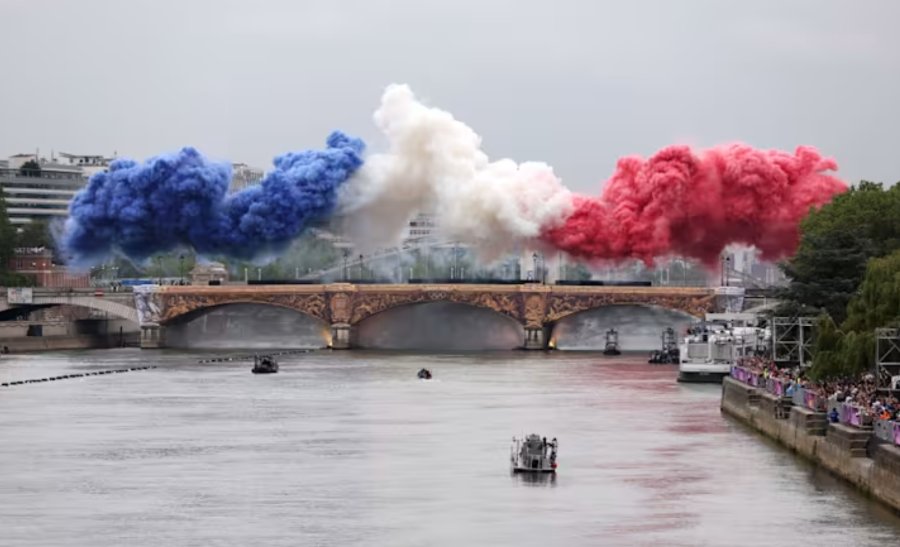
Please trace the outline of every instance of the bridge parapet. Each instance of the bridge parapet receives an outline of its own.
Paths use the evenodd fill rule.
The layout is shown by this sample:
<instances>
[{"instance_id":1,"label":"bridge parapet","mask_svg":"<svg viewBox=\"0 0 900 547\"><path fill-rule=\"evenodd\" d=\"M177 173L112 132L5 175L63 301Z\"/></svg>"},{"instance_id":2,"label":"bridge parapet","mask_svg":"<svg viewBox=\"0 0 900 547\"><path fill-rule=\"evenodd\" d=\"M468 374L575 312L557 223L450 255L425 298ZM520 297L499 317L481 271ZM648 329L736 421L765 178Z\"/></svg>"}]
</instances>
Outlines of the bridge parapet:
<instances>
[{"instance_id":1,"label":"bridge parapet","mask_svg":"<svg viewBox=\"0 0 900 547\"><path fill-rule=\"evenodd\" d=\"M336 349L349 348L352 343L354 326L377 314L400 306L431 302L451 302L492 310L517 322L526 330L524 348L540 349L546 347L549 331L556 322L570 315L599 307L618 305L637 305L669 308L700 318L717 308L716 291L706 288L598 286L554 286L539 284L500 285L476 284L384 284L358 285L345 283L311 285L152 286L135 288L135 301L142 328L147 334L145 347L158 347L164 344L164 327L187 321L213 308L229 304L250 303L282 307L303 313L331 326L331 346Z\"/></svg>"}]
</instances>

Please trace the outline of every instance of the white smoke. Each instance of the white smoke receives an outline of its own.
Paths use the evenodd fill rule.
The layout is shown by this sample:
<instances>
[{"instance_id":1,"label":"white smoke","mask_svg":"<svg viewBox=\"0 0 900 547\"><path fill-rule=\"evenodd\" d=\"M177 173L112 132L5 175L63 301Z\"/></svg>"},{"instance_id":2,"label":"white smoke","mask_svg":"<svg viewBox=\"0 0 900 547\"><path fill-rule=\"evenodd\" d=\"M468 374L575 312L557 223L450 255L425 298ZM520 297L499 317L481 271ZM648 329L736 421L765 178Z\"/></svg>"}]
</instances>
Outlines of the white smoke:
<instances>
[{"instance_id":1,"label":"white smoke","mask_svg":"<svg viewBox=\"0 0 900 547\"><path fill-rule=\"evenodd\" d=\"M363 246L380 246L397 244L409 220L420 211L436 214L439 233L447 239L470 245L485 259L494 259L528 240L538 237L542 230L562 223L573 212L572 195L554 174L551 167L542 163L517 164L507 159L491 162L481 148L481 137L446 111L428 107L417 101L411 89L405 85L390 85L383 94L380 108L374 114L374 122L387 138L389 145L388 153L371 155L357 174L341 187L339 198L339 213L346 216L351 237Z\"/></svg>"}]
</instances>

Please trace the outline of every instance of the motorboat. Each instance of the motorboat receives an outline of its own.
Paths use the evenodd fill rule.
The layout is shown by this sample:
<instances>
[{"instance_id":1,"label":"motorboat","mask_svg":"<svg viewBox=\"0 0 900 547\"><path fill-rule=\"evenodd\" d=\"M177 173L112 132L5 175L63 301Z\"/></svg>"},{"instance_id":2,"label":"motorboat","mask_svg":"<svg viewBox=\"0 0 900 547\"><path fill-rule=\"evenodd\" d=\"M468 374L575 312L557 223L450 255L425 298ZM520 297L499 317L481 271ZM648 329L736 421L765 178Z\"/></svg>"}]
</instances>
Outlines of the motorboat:
<instances>
[{"instance_id":1,"label":"motorboat","mask_svg":"<svg viewBox=\"0 0 900 547\"><path fill-rule=\"evenodd\" d=\"M555 473L557 468L557 458L558 442L555 437L550 441L536 434L531 434L523 438L513 438L510 454L511 468L514 473Z\"/></svg>"},{"instance_id":2,"label":"motorboat","mask_svg":"<svg viewBox=\"0 0 900 547\"><path fill-rule=\"evenodd\" d=\"M616 329L609 329L606 333L606 339L605 348L603 353L606 355L620 355L621 353L618 342L618 333Z\"/></svg>"},{"instance_id":3,"label":"motorboat","mask_svg":"<svg viewBox=\"0 0 900 547\"><path fill-rule=\"evenodd\" d=\"M705 320L690 327L679 351L679 382L697 382L718 383L729 374L732 366L742 358L765 353L770 336L768 329L756 327L757 318L754 314L731 313L709 313Z\"/></svg>"},{"instance_id":4,"label":"motorboat","mask_svg":"<svg viewBox=\"0 0 900 547\"><path fill-rule=\"evenodd\" d=\"M418 371L417 376L419 379L423 379L428 380L432 379L432 374L428 369L424 368L423 368Z\"/></svg>"},{"instance_id":5,"label":"motorboat","mask_svg":"<svg viewBox=\"0 0 900 547\"><path fill-rule=\"evenodd\" d=\"M260 356L256 355L254 358L254 365L251 372L255 374L264 374L277 373L279 369L278 363L273 356L267 355Z\"/></svg>"},{"instance_id":6,"label":"motorboat","mask_svg":"<svg viewBox=\"0 0 900 547\"><path fill-rule=\"evenodd\" d=\"M662 332L661 339L661 349L653 351L650 356L648 363L653 364L674 364L679 363L679 359L680 351L677 342L675 331L672 327L668 327Z\"/></svg>"}]
</instances>

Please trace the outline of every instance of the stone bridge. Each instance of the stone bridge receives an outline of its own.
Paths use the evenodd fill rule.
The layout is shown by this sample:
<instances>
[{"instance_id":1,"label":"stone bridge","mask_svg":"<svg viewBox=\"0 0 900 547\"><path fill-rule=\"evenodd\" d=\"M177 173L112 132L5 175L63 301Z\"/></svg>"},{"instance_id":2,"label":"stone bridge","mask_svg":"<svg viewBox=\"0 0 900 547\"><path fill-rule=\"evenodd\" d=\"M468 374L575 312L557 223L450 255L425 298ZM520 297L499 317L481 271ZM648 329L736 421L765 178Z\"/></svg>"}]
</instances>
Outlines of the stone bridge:
<instances>
[{"instance_id":1,"label":"stone bridge","mask_svg":"<svg viewBox=\"0 0 900 547\"><path fill-rule=\"evenodd\" d=\"M348 349L353 343L353 328L363 320L390 309L411 304L433 302L453 302L491 310L506 316L520 324L525 330L524 349L545 349L555 322L570 315L596 308L615 305L636 305L668 308L701 318L708 312L727 309L740 312L740 304L734 309L735 292L709 288L600 286L566 286L534 284L499 285L457 284L361 284L335 283L300 285L148 286L135 288L135 300L142 328L141 347L148 348L165 346L165 326L187 322L214 308L230 304L247 303L267 305L290 309L310 316L331 327L331 348Z\"/></svg>"},{"instance_id":2,"label":"stone bridge","mask_svg":"<svg viewBox=\"0 0 900 547\"><path fill-rule=\"evenodd\" d=\"M129 292L105 292L101 290L84 289L33 288L28 299L10 302L6 292L0 297L0 318L22 310L32 310L61 305L84 307L104 312L112 317L129 321L139 324L139 318L133 294Z\"/></svg>"}]
</instances>

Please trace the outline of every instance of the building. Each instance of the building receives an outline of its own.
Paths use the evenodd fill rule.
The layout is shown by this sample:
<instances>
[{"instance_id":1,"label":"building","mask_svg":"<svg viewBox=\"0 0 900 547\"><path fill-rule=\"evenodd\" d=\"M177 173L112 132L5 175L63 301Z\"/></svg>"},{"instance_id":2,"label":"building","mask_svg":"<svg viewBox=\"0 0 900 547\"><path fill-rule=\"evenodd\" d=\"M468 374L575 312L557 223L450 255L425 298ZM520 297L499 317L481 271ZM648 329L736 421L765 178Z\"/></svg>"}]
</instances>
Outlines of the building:
<instances>
[{"instance_id":1,"label":"building","mask_svg":"<svg viewBox=\"0 0 900 547\"><path fill-rule=\"evenodd\" d=\"M409 221L404 239L404 242L430 238L436 234L436 223L434 215L422 213L418 213L413 219Z\"/></svg>"},{"instance_id":2,"label":"building","mask_svg":"<svg viewBox=\"0 0 900 547\"><path fill-rule=\"evenodd\" d=\"M9 268L12 272L20 274L29 278L35 287L79 288L90 288L90 278L88 274L71 273L63 266L55 264L52 251L43 247L36 248L15 248L14 256L10 261Z\"/></svg>"},{"instance_id":3,"label":"building","mask_svg":"<svg viewBox=\"0 0 900 547\"><path fill-rule=\"evenodd\" d=\"M198 262L190 272L191 284L198 285L224 284L228 282L228 273L223 263L218 262L200 263Z\"/></svg>"},{"instance_id":4,"label":"building","mask_svg":"<svg viewBox=\"0 0 900 547\"><path fill-rule=\"evenodd\" d=\"M66 165L79 167L87 178L89 178L98 172L104 171L108 169L110 162L115 158L107 158L102 156L90 155L76 155L60 152L59 156L64 160Z\"/></svg>"},{"instance_id":5,"label":"building","mask_svg":"<svg viewBox=\"0 0 900 547\"><path fill-rule=\"evenodd\" d=\"M234 163L232 166L232 180L229 189L230 193L238 192L252 185L259 183L264 176L264 170L249 166L243 163Z\"/></svg>"},{"instance_id":6,"label":"building","mask_svg":"<svg viewBox=\"0 0 900 547\"><path fill-rule=\"evenodd\" d=\"M60 162L54 156L50 159L41 158L36 154L16 154L0 165L0 186L3 190L11 223L15 225L22 225L35 221L50 221L68 216L68 205L75 193L84 187L90 175L107 168L110 160L99 156L80 156L69 154L60 154L64 161ZM30 167L35 163L39 164L37 169Z\"/></svg>"}]
</instances>

